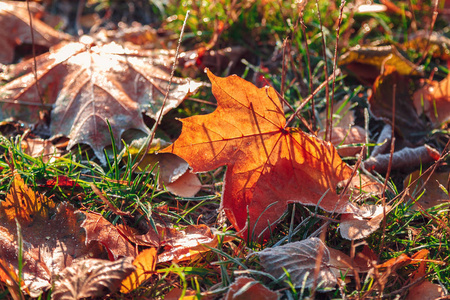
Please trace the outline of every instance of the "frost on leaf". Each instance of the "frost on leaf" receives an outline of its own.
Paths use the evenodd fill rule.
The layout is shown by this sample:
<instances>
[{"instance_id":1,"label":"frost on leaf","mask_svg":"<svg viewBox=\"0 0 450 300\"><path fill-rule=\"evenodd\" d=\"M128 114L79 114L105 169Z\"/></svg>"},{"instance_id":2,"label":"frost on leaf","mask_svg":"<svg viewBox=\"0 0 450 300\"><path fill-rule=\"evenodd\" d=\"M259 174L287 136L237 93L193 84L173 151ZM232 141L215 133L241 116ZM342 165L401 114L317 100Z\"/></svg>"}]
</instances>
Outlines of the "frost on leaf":
<instances>
[{"instance_id":1,"label":"frost on leaf","mask_svg":"<svg viewBox=\"0 0 450 300\"><path fill-rule=\"evenodd\" d=\"M30 29L30 21L26 3L13 1L0 1L0 24L3 24L0 28L0 63L5 64L11 63L14 58L14 53L15 47L24 44L31 44L34 39L34 45L42 46L48 48L64 39L70 39L70 36L57 31L51 27L37 19L33 18L32 22L33 26ZM35 3L30 3L30 9L33 11L44 11L43 7ZM33 31L33 40L32 36L31 29Z\"/></svg>"},{"instance_id":2,"label":"frost on leaf","mask_svg":"<svg viewBox=\"0 0 450 300\"><path fill-rule=\"evenodd\" d=\"M209 171L226 164L227 168L223 193L222 206L232 224L238 231L249 230L247 233L241 232L244 238L258 237L270 225L276 224L286 209L288 203L297 202L307 205L318 206L327 211L341 213L348 211L350 204L346 195L339 195L336 190L337 184L351 176L352 170L341 159L333 146L294 128L284 128L286 123L284 112L275 90L269 87L259 89L252 84L236 76L220 78L208 72L212 85L212 90L218 102L218 107L212 114L192 117L182 120L183 126L181 135L172 145L160 152L171 152L185 159L195 172ZM250 224L246 223L249 216Z\"/></svg>"},{"instance_id":3,"label":"frost on leaf","mask_svg":"<svg viewBox=\"0 0 450 300\"><path fill-rule=\"evenodd\" d=\"M37 122L39 108L48 109L52 108L50 128L52 137L65 136L70 138L68 149L79 143L89 144L100 160L104 160L103 148L111 144L108 126L109 121L114 138L117 142L126 130L133 129L149 132L143 121L142 111L152 118L156 118L162 107L169 80L169 75L166 69L171 65L172 57L167 53L155 51L141 51L128 49L115 43L103 44L74 42L60 44L52 48L50 52L37 57L37 74L42 92L44 108L37 92L32 59L21 63L15 68L22 74L14 74L17 78L0 88L0 119L14 118L31 123ZM189 95L197 90L201 84L183 78L174 78L170 90L163 114L176 107Z\"/></svg>"},{"instance_id":4,"label":"frost on leaf","mask_svg":"<svg viewBox=\"0 0 450 300\"><path fill-rule=\"evenodd\" d=\"M351 259L343 253L333 249L329 249L319 238L309 238L309 239L280 246L271 248L267 248L257 253L265 270L276 278L286 277L286 273L288 273L294 286L300 288L310 288L314 286L314 276L317 271L316 287L321 288L333 288L337 283L337 276L347 273L352 263ZM317 268L317 260L321 258L319 266Z\"/></svg>"}]
</instances>

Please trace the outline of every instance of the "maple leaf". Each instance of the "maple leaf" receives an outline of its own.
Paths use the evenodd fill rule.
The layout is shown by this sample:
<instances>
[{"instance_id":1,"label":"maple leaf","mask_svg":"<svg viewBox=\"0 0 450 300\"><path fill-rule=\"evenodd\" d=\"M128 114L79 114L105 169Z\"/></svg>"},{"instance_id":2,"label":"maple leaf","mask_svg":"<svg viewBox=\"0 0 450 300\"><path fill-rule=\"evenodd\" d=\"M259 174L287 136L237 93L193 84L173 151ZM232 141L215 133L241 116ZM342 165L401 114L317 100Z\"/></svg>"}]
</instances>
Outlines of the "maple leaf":
<instances>
[{"instance_id":1,"label":"maple leaf","mask_svg":"<svg viewBox=\"0 0 450 300\"><path fill-rule=\"evenodd\" d=\"M350 204L347 197L338 195L335 187L339 182L350 177L352 170L340 158L333 146L295 128L285 128L286 122L282 106L274 89L269 87L258 89L252 84L236 76L220 78L207 71L212 84L212 90L218 102L218 108L209 115L195 116L182 120L183 126L181 135L173 144L160 152L171 152L185 159L195 172L208 171L227 164L223 195L222 206L231 222L238 231L246 229L257 236L270 225L277 223L290 202L298 202L307 205L317 205L327 211L341 213L348 212ZM248 216L250 223L246 224Z\"/></svg>"},{"instance_id":2,"label":"maple leaf","mask_svg":"<svg viewBox=\"0 0 450 300\"><path fill-rule=\"evenodd\" d=\"M41 21L37 19L33 18L32 23L34 27L30 28L30 21L29 14L26 3L11 1L0 1L0 24L2 24L0 31L0 63L6 64L12 62L14 58L14 53L15 47L24 43L31 44L34 40L34 44L48 48L64 39L70 39L69 35L57 31ZM31 4L35 10L43 10L42 6L35 4ZM31 38L31 30L33 31L34 39Z\"/></svg>"},{"instance_id":3,"label":"maple leaf","mask_svg":"<svg viewBox=\"0 0 450 300\"><path fill-rule=\"evenodd\" d=\"M48 109L52 107L50 129L52 137L65 136L69 137L68 149L79 143L89 144L96 155L104 164L103 148L111 143L107 120L109 121L114 139L120 140L122 133L129 129L138 129L148 134L148 129L144 123L141 113L144 112L152 118L156 118L162 108L163 101L169 81L169 75L166 70L172 59L169 54L159 51L141 51L128 49L116 43L96 44L91 40L83 42L62 43L52 48L50 52L37 57L37 75L43 96L44 108ZM33 73L33 60L29 60L17 65L16 70L25 74L0 88L0 119L12 117L32 124L38 120L37 109L42 106L37 90L35 77ZM166 104L163 109L163 115L181 103L186 96L194 92L202 84L180 78L174 78L171 87Z\"/></svg>"}]
</instances>

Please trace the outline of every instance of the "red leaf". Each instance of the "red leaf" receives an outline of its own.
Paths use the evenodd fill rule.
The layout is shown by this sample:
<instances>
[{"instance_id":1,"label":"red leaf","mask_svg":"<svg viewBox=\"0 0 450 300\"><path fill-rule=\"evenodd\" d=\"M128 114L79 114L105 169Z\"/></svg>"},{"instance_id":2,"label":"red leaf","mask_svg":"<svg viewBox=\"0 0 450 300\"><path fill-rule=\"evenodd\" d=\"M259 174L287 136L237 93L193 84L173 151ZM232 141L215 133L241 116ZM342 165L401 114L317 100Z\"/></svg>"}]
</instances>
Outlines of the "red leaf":
<instances>
[{"instance_id":1,"label":"red leaf","mask_svg":"<svg viewBox=\"0 0 450 300\"><path fill-rule=\"evenodd\" d=\"M212 114L192 117L182 120L183 125L182 134L174 144L162 151L177 154L187 161L195 172L208 171L224 165L228 166L225 179L222 204L227 216L237 230L250 229L250 233L257 236L267 229L268 224L273 225L278 222L289 202L297 202L307 205L317 205L325 210L340 213L346 212L350 204L346 198L337 194L336 187L339 182L350 177L352 170L340 158L333 146L294 128L285 128L286 122L282 106L275 91L269 87L259 89L250 83L236 76L220 78L208 72L214 94L218 102L218 108ZM246 224L248 216L251 224ZM250 237L243 233L244 238Z\"/></svg>"}]
</instances>

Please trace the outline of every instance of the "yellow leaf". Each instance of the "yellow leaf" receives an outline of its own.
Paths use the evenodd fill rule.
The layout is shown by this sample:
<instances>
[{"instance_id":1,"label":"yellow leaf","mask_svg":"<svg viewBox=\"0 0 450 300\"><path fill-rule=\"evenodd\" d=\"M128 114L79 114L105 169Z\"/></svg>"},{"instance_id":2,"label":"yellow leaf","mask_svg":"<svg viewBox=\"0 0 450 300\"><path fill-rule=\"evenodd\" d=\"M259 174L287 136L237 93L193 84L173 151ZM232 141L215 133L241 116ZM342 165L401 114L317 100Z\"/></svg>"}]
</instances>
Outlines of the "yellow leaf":
<instances>
[{"instance_id":1,"label":"yellow leaf","mask_svg":"<svg viewBox=\"0 0 450 300\"><path fill-rule=\"evenodd\" d=\"M145 281L151 277L153 272L155 269L157 256L156 252L156 248L149 248L151 249L146 249L141 252L136 258L133 263L134 267L135 265L137 269L124 280L122 281L121 292L124 293L128 293L132 291L141 285Z\"/></svg>"},{"instance_id":2,"label":"yellow leaf","mask_svg":"<svg viewBox=\"0 0 450 300\"><path fill-rule=\"evenodd\" d=\"M31 190L24 182L20 175L15 174L14 180L5 201L1 203L0 210L0 216L10 222L16 219L19 221L22 226L27 226L38 217L47 218L49 210L55 207L55 205L53 201L42 195Z\"/></svg>"}]
</instances>

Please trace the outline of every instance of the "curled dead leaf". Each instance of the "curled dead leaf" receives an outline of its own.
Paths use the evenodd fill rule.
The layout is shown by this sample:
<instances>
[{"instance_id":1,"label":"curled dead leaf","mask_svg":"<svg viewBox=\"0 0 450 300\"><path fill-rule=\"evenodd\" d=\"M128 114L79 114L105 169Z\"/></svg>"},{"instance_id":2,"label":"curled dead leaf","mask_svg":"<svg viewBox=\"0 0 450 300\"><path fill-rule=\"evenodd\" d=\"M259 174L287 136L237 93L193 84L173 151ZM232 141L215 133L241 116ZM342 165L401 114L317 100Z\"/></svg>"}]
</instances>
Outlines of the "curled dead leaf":
<instances>
[{"instance_id":1,"label":"curled dead leaf","mask_svg":"<svg viewBox=\"0 0 450 300\"><path fill-rule=\"evenodd\" d=\"M438 160L440 156L439 152L433 148L425 144L424 146L420 146L416 148L410 148L406 147L393 153L392 157L391 170L409 170L417 168L421 165L431 163ZM385 173L388 169L389 164L390 160L390 153L386 154L381 154L374 157L370 157L366 160L363 163L364 168L369 171L374 171L381 173Z\"/></svg>"}]
</instances>

